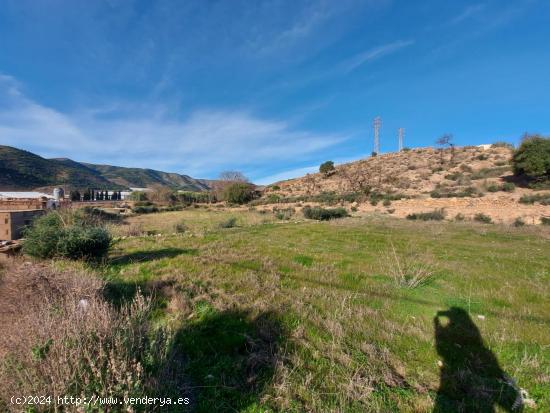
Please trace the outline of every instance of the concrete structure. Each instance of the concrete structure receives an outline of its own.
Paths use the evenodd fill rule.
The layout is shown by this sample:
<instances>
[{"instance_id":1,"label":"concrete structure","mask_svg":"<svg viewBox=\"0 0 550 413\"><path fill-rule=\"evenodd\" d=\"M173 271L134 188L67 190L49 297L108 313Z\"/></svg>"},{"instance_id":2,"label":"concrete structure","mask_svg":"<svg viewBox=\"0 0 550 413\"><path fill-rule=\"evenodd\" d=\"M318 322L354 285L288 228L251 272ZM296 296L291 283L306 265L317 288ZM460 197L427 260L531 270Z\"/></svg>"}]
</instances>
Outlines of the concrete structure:
<instances>
[{"instance_id":1,"label":"concrete structure","mask_svg":"<svg viewBox=\"0 0 550 413\"><path fill-rule=\"evenodd\" d=\"M27 226L31 224L33 219L45 213L45 211L41 209L35 209L31 210L5 211L0 210L0 240L13 240L20 239L22 236L23 229Z\"/></svg>"},{"instance_id":2,"label":"concrete structure","mask_svg":"<svg viewBox=\"0 0 550 413\"><path fill-rule=\"evenodd\" d=\"M32 192L34 191L27 192L23 191L19 192L14 192L0 191L0 210L23 210L46 209L55 209L59 207L64 200L57 201L50 195L40 192Z\"/></svg>"}]
</instances>

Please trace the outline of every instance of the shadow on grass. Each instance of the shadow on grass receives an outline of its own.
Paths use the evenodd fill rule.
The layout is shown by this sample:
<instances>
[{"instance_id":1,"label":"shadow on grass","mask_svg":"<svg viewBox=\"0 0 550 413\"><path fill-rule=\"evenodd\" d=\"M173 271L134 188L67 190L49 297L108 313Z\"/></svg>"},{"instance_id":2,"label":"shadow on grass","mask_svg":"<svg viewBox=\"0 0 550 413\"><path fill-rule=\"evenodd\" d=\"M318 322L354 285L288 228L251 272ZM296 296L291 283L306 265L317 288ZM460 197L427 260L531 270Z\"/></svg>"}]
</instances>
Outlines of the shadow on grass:
<instances>
[{"instance_id":1,"label":"shadow on grass","mask_svg":"<svg viewBox=\"0 0 550 413\"><path fill-rule=\"evenodd\" d=\"M168 370L173 370L173 366L180 366L191 382L190 392L194 411L205 412L259 411L262 394L271 381L279 354L279 347L283 339L282 328L275 314L268 312L252 318L245 312L234 311L218 312L210 307L206 306L198 310L199 316L177 333L172 350ZM184 354L185 363L174 362L174 360L182 360ZM169 394L171 389L165 389Z\"/></svg>"},{"instance_id":2,"label":"shadow on grass","mask_svg":"<svg viewBox=\"0 0 550 413\"><path fill-rule=\"evenodd\" d=\"M126 265L136 263L158 260L165 258L172 258L182 254L195 255L198 253L198 249L164 248L162 249L156 250L138 251L118 256L113 257L109 260L108 265Z\"/></svg>"},{"instance_id":3,"label":"shadow on grass","mask_svg":"<svg viewBox=\"0 0 550 413\"><path fill-rule=\"evenodd\" d=\"M495 355L484 344L480 332L466 311L458 307L452 307L448 310L438 312L434 320L436 347L443 364L440 373L440 384L433 413L462 412L478 412L489 413L494 412L497 405L505 412L518 412L523 410L523 401L519 389L511 377L502 370ZM446 324L442 323L445 318Z\"/></svg>"}]
</instances>

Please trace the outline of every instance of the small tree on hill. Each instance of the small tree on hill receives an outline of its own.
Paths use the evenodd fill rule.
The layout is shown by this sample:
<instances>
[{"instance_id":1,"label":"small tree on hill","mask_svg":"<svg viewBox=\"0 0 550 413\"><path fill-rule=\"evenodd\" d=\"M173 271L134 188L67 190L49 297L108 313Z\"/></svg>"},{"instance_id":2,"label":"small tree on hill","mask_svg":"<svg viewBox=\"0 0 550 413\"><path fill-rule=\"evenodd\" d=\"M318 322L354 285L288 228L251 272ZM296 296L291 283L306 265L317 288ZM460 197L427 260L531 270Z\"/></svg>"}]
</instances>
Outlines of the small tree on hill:
<instances>
[{"instance_id":1,"label":"small tree on hill","mask_svg":"<svg viewBox=\"0 0 550 413\"><path fill-rule=\"evenodd\" d=\"M550 180L550 137L544 137L540 135L526 135L523 138L520 146L515 152L512 159L514 174L528 177L537 180Z\"/></svg>"},{"instance_id":2,"label":"small tree on hill","mask_svg":"<svg viewBox=\"0 0 550 413\"><path fill-rule=\"evenodd\" d=\"M322 163L319 168L319 172L326 176L327 177L331 175L335 172L334 162L332 161L327 161L323 163Z\"/></svg>"}]
</instances>

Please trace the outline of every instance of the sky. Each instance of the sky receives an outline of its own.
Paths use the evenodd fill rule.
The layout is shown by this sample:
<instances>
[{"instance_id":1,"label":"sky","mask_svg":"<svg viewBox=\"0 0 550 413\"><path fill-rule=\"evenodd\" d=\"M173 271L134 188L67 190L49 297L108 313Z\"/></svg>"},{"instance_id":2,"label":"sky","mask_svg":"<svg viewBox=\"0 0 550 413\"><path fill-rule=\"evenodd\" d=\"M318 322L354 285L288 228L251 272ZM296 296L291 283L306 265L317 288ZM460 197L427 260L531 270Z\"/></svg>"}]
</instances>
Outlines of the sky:
<instances>
[{"instance_id":1,"label":"sky","mask_svg":"<svg viewBox=\"0 0 550 413\"><path fill-rule=\"evenodd\" d=\"M157 0L0 0L0 144L18 147L46 157L66 157L79 161L156 169L215 179L222 170L240 170L256 183L269 183L315 171L326 159L341 162L368 157L373 149L372 119L381 116L381 152L397 151L397 128L405 127L405 147L432 146L439 136L451 132L456 145L482 144L502 140L517 143L525 132L550 134L550 0L443 1L439 0L290 0Z\"/></svg>"}]
</instances>

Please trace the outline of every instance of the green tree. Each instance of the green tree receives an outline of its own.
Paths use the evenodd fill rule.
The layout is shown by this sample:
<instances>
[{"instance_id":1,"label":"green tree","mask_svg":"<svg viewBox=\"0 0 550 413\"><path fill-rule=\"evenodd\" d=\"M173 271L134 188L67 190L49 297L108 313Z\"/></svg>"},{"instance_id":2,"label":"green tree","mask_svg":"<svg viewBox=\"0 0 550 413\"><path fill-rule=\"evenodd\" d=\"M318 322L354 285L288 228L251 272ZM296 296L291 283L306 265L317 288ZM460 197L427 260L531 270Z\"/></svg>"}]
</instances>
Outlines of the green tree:
<instances>
[{"instance_id":1,"label":"green tree","mask_svg":"<svg viewBox=\"0 0 550 413\"><path fill-rule=\"evenodd\" d=\"M248 183L240 182L236 182L226 186L223 193L223 197L228 203L237 204L244 204L249 202L254 198L255 194L254 186Z\"/></svg>"},{"instance_id":2,"label":"green tree","mask_svg":"<svg viewBox=\"0 0 550 413\"><path fill-rule=\"evenodd\" d=\"M77 202L81 200L81 195L79 191L77 190L72 190L74 191L70 191L70 197L71 201Z\"/></svg>"},{"instance_id":3,"label":"green tree","mask_svg":"<svg viewBox=\"0 0 550 413\"><path fill-rule=\"evenodd\" d=\"M333 161L327 161L323 163L322 163L319 168L319 172L325 175L326 176L328 176L334 173L335 170L334 163Z\"/></svg>"},{"instance_id":4,"label":"green tree","mask_svg":"<svg viewBox=\"0 0 550 413\"><path fill-rule=\"evenodd\" d=\"M526 176L533 179L542 180L550 179L550 137L544 137L540 135L526 135L523 138L520 146L514 153L512 161L515 174L519 176Z\"/></svg>"}]
</instances>

